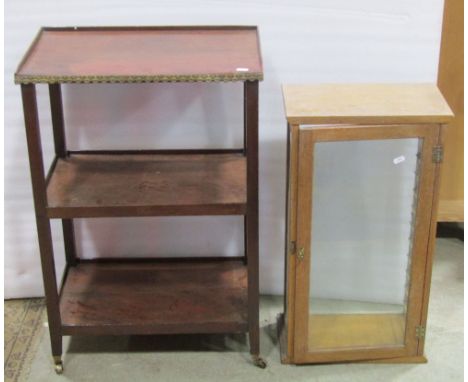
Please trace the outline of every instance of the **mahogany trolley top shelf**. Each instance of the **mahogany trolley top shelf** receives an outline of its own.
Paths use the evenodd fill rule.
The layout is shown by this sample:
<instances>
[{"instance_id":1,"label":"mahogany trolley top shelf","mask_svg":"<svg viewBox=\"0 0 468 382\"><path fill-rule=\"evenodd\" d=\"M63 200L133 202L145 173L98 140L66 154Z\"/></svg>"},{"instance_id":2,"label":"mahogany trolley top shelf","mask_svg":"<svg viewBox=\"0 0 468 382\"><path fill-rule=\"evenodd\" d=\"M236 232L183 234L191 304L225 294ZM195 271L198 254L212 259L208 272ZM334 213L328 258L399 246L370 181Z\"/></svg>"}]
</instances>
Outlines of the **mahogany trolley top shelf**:
<instances>
[{"instance_id":1,"label":"mahogany trolley top shelf","mask_svg":"<svg viewBox=\"0 0 468 382\"><path fill-rule=\"evenodd\" d=\"M20 64L15 75L15 82L20 84L35 83L73 83L130 82L134 83L149 82L208 81L254 81L263 79L263 72L257 28L250 26L196 26L190 27L94 27L42 28Z\"/></svg>"}]
</instances>

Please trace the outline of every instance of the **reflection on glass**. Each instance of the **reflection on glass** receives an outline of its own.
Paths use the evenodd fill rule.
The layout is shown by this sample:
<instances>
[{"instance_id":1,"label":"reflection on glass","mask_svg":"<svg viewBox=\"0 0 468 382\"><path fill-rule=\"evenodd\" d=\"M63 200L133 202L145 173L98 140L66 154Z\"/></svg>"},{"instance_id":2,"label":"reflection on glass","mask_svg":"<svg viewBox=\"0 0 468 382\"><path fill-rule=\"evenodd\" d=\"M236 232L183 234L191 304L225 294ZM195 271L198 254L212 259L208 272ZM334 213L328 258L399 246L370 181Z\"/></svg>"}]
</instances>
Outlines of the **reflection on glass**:
<instances>
[{"instance_id":1,"label":"reflection on glass","mask_svg":"<svg viewBox=\"0 0 468 382\"><path fill-rule=\"evenodd\" d=\"M312 195L311 267L310 271L309 332L308 343L310 351L325 349L395 346L404 344L405 326L409 271L411 263L412 234L418 166L419 139L405 139L329 142L315 143Z\"/></svg>"}]
</instances>

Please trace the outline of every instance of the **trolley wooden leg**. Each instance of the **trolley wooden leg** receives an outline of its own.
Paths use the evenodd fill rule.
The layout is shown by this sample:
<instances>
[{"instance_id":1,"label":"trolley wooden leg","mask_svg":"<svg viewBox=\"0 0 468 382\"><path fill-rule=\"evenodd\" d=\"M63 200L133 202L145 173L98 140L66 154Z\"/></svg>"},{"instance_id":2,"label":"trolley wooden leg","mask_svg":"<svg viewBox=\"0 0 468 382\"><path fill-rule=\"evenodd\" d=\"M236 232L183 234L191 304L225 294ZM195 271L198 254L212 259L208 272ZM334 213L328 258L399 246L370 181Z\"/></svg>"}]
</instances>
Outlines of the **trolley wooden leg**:
<instances>
[{"instance_id":1,"label":"trolley wooden leg","mask_svg":"<svg viewBox=\"0 0 468 382\"><path fill-rule=\"evenodd\" d=\"M77 261L75 242L74 228L73 219L62 219L63 239L64 237L65 254L67 263L70 267L76 265Z\"/></svg>"},{"instance_id":2,"label":"trolley wooden leg","mask_svg":"<svg viewBox=\"0 0 468 382\"><path fill-rule=\"evenodd\" d=\"M62 346L61 321L59 309L59 298L57 288L55 268L50 223L46 213L47 200L43 161L40 136L35 86L32 84L23 84L21 87L27 140L35 210L42 270L45 293L52 352L56 366L61 364Z\"/></svg>"},{"instance_id":3,"label":"trolley wooden leg","mask_svg":"<svg viewBox=\"0 0 468 382\"><path fill-rule=\"evenodd\" d=\"M267 363L260 357L259 318L259 221L258 178L258 81L246 81L244 84L244 109L245 139L244 143L247 156L247 212L245 221L246 225L246 243L248 274L248 318L250 350L254 363L261 368L265 368Z\"/></svg>"},{"instance_id":4,"label":"trolley wooden leg","mask_svg":"<svg viewBox=\"0 0 468 382\"><path fill-rule=\"evenodd\" d=\"M43 278L45 289L47 311L52 354L54 360L56 373L59 373L59 369L63 369L61 358L62 354L62 344L61 325L59 311L59 301L56 283L55 266L53 256L50 223L48 218L38 215L36 218L39 240Z\"/></svg>"},{"instance_id":5,"label":"trolley wooden leg","mask_svg":"<svg viewBox=\"0 0 468 382\"><path fill-rule=\"evenodd\" d=\"M53 132L55 152L58 158L65 158L67 155L66 139L61 88L61 84L49 84L49 94L51 110ZM73 223L73 219L62 219L62 225L65 248L66 261L69 266L73 266L76 265L76 250Z\"/></svg>"}]
</instances>

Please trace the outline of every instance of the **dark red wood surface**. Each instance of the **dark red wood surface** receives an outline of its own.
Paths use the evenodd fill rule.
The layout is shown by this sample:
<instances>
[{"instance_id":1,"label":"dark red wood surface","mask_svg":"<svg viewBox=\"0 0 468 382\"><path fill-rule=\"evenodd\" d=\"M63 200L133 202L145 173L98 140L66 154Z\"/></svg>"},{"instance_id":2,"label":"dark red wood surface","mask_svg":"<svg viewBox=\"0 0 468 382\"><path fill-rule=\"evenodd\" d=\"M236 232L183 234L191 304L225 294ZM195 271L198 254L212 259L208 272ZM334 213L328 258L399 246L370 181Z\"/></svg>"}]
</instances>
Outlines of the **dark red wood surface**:
<instances>
[{"instance_id":1,"label":"dark red wood surface","mask_svg":"<svg viewBox=\"0 0 468 382\"><path fill-rule=\"evenodd\" d=\"M258 81L244 83L244 101L245 121L244 119L246 137L245 141L248 161L247 172L247 213L245 217L246 245L246 253L248 268L248 294L249 316L249 333L250 353L254 356L258 356L260 352L259 315L259 193L258 178L259 166L258 133L258 95L259 87Z\"/></svg>"},{"instance_id":2,"label":"dark red wood surface","mask_svg":"<svg viewBox=\"0 0 468 382\"><path fill-rule=\"evenodd\" d=\"M179 262L158 260L154 262L81 262L76 266L70 268L61 294L60 305L63 334L136 334L242 332L247 330L247 269L241 260L193 260L187 260Z\"/></svg>"},{"instance_id":3,"label":"dark red wood surface","mask_svg":"<svg viewBox=\"0 0 468 382\"><path fill-rule=\"evenodd\" d=\"M60 356L62 352L62 339L60 331L61 321L59 310L59 298L57 289L55 265L50 221L46 215L46 201L47 197L46 192L45 177L42 152L36 94L36 90L34 85L22 85L21 89L23 105L31 177L37 229L43 281L45 294L52 353L53 356Z\"/></svg>"},{"instance_id":4,"label":"dark red wood surface","mask_svg":"<svg viewBox=\"0 0 468 382\"><path fill-rule=\"evenodd\" d=\"M169 75L174 76L236 74L262 74L262 66L256 27L147 27L135 28L81 28L75 29L55 28L44 28L19 67L17 73L17 80L21 81L22 76L82 77L103 76L141 76L145 77Z\"/></svg>"},{"instance_id":5,"label":"dark red wood surface","mask_svg":"<svg viewBox=\"0 0 468 382\"><path fill-rule=\"evenodd\" d=\"M132 155L76 154L58 160L47 187L48 205L48 216L55 218L122 216L193 215L244 214L246 207L246 158L240 154L174 155Z\"/></svg>"},{"instance_id":6,"label":"dark red wood surface","mask_svg":"<svg viewBox=\"0 0 468 382\"><path fill-rule=\"evenodd\" d=\"M63 335L86 334L127 334L249 332L250 351L257 365L264 367L264 362L259 362L258 235L258 82L263 77L257 27L121 27L43 28L24 57L15 76L15 81L21 84L37 225L54 363L60 365ZM244 81L244 148L231 150L178 150L77 153L67 151L59 83L81 82L212 81L228 80ZM114 260L103 263L84 261L76 259L73 217L178 215L218 215L224 214L245 214L245 256L240 259L230 259L141 261L135 258L123 263ZM56 157L46 177L44 171L34 83L49 83ZM49 218L62 218L67 262L62 290L57 291L50 224Z\"/></svg>"},{"instance_id":7,"label":"dark red wood surface","mask_svg":"<svg viewBox=\"0 0 468 382\"><path fill-rule=\"evenodd\" d=\"M51 84L49 87L49 92L54 140L56 159L66 157L67 153L66 140L66 136L64 126L64 118L62 101L61 86L60 84ZM76 246L73 219L62 219L62 227L67 265L75 265L76 261ZM51 168L55 168L56 163L51 166Z\"/></svg>"}]
</instances>

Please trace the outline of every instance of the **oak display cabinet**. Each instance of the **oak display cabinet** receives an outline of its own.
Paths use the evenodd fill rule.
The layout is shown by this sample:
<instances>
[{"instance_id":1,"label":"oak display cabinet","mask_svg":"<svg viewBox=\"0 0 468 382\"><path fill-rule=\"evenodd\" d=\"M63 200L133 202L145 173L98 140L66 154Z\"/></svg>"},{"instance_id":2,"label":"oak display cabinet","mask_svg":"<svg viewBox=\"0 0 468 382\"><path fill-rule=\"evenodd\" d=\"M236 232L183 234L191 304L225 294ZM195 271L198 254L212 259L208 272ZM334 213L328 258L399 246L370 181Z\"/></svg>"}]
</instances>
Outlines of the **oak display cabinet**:
<instances>
[{"instance_id":1,"label":"oak display cabinet","mask_svg":"<svg viewBox=\"0 0 468 382\"><path fill-rule=\"evenodd\" d=\"M325 85L285 85L283 91L288 128L288 160L285 298L284 315L279 316L279 329L282 363L321 363L347 361L400 362L425 362L424 343L437 215L437 201L440 167L443 155L442 144L442 128L452 117L451 111L435 85L427 84L401 85L371 84Z\"/></svg>"},{"instance_id":2,"label":"oak display cabinet","mask_svg":"<svg viewBox=\"0 0 468 382\"><path fill-rule=\"evenodd\" d=\"M122 27L42 28L17 69L15 81L21 88L44 285L52 350L57 372L62 373L62 335L115 335L248 332L253 362L260 367L267 366L259 355L258 224L258 84L263 75L257 27L211 27ZM67 149L61 93L61 84L107 83L200 82L242 81L244 94L244 147L232 149L71 151ZM182 215L239 215L244 217L245 254L235 258L214 258L140 259L136 258L87 260L78 258L75 247L73 218L155 216L178 216ZM36 84L48 84L49 88L55 148L55 157L47 173L44 169L36 97ZM61 287L57 287L51 236L50 219L61 219L65 244L66 266Z\"/></svg>"}]
</instances>

